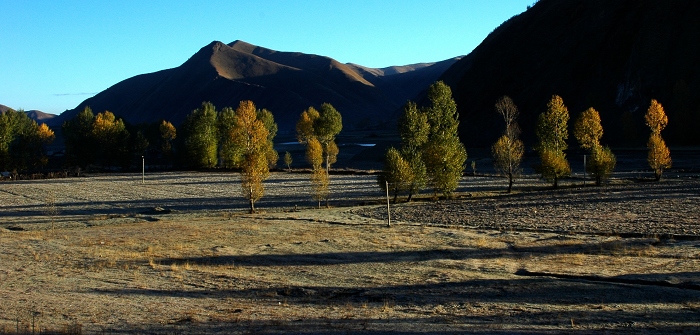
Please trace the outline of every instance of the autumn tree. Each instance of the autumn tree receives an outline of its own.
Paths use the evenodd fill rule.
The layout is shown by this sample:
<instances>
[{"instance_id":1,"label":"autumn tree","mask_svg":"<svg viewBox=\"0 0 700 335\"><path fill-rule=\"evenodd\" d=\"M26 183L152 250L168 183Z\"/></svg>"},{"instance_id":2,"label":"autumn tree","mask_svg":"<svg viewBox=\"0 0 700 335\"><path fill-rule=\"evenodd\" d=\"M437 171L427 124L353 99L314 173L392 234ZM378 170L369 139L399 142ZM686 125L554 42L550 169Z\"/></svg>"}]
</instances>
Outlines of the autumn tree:
<instances>
[{"instance_id":1,"label":"autumn tree","mask_svg":"<svg viewBox=\"0 0 700 335\"><path fill-rule=\"evenodd\" d=\"M409 189L411 185L411 180L413 179L411 167L398 150L392 147L387 152L383 169L378 178L378 182L381 188L386 191L388 186L389 191L393 193L393 202L396 203L398 199L399 192Z\"/></svg>"},{"instance_id":2,"label":"autumn tree","mask_svg":"<svg viewBox=\"0 0 700 335\"><path fill-rule=\"evenodd\" d=\"M184 133L183 154L184 161L189 165L200 168L210 168L216 166L217 162L217 139L218 135L217 118L217 113L214 105L209 102L204 102L200 108L196 109L190 114L186 118L181 127Z\"/></svg>"},{"instance_id":3,"label":"autumn tree","mask_svg":"<svg viewBox=\"0 0 700 335\"><path fill-rule=\"evenodd\" d=\"M587 162L585 169L594 176L596 180L596 185L600 185L603 180L607 180L615 167L616 159L609 147L603 147L600 143L603 134L603 130L599 113L594 108L587 108L577 119L574 124L574 135L581 147L589 152L591 158Z\"/></svg>"},{"instance_id":4,"label":"autumn tree","mask_svg":"<svg viewBox=\"0 0 700 335\"><path fill-rule=\"evenodd\" d=\"M318 201L318 207L320 208L322 200L325 200L328 207L329 185L329 179L327 171L322 167L323 163L323 149L321 144L316 137L312 137L307 141L306 152L307 161L312 165L312 174L311 178L313 191L313 198Z\"/></svg>"},{"instance_id":5,"label":"autumn tree","mask_svg":"<svg viewBox=\"0 0 700 335\"><path fill-rule=\"evenodd\" d=\"M665 113L663 106L654 99L653 98L645 116L646 125L650 128L651 132L650 137L647 143L648 151L648 155L647 159L650 166L654 172L656 181L660 180L664 170L670 168L672 163L669 150L660 134L663 129L668 125L668 118Z\"/></svg>"},{"instance_id":6,"label":"autumn tree","mask_svg":"<svg viewBox=\"0 0 700 335\"><path fill-rule=\"evenodd\" d=\"M492 147L492 154L494 158L494 165L496 170L503 175L507 177L509 182L507 192L511 193L514 180L520 173L520 166L524 152L524 146L522 141L518 138L520 130L516 121L519 113L517 107L509 96L504 96L496 102L495 107L497 113L500 114L505 122L505 129L503 134Z\"/></svg>"},{"instance_id":7,"label":"autumn tree","mask_svg":"<svg viewBox=\"0 0 700 335\"><path fill-rule=\"evenodd\" d=\"M541 160L538 170L546 180L553 181L553 186L557 187L560 178L570 175L571 171L570 167L564 152L567 148L566 140L568 139L568 133L567 124L569 120L569 113L561 97L554 95L548 103L546 111L539 115L536 128L536 134L538 141L535 148L539 154Z\"/></svg>"},{"instance_id":8,"label":"autumn tree","mask_svg":"<svg viewBox=\"0 0 700 335\"><path fill-rule=\"evenodd\" d=\"M293 161L291 153L288 151L286 151L283 159L284 163L287 168L288 171L291 171L291 165Z\"/></svg>"},{"instance_id":9,"label":"autumn tree","mask_svg":"<svg viewBox=\"0 0 700 335\"><path fill-rule=\"evenodd\" d=\"M319 199L324 198L328 207L328 192L330 168L332 164L336 162L339 151L335 139L342 129L342 116L330 103L325 103L321 105L320 111L310 107L301 114L296 126L297 138L300 143L307 145L307 159L312 165L312 181L314 188L318 190L315 195L325 195ZM318 159L317 154L318 154L316 144L320 145L321 154L321 166L311 162L312 158L315 163ZM325 164L325 172L321 173L316 169L322 169ZM309 158L310 149L314 156Z\"/></svg>"},{"instance_id":10,"label":"autumn tree","mask_svg":"<svg viewBox=\"0 0 700 335\"><path fill-rule=\"evenodd\" d=\"M93 122L91 132L94 140L97 145L96 156L97 160L105 166L111 167L114 159L121 161L131 155L128 147L130 135L126 128L125 124L121 118L116 118L114 114L108 111L96 114Z\"/></svg>"},{"instance_id":11,"label":"autumn tree","mask_svg":"<svg viewBox=\"0 0 700 335\"><path fill-rule=\"evenodd\" d=\"M426 113L429 126L428 140L423 147L423 158L425 163L430 185L432 186L435 198L439 192L448 198L457 187L465 166L467 155L464 145L460 141L458 135L458 128L459 124L456 104L452 97L451 89L440 80L429 87L427 95L430 105L423 111Z\"/></svg>"},{"instance_id":12,"label":"autumn tree","mask_svg":"<svg viewBox=\"0 0 700 335\"><path fill-rule=\"evenodd\" d=\"M259 117L260 114L252 101L241 101L235 112L235 122L232 135L233 143L240 149L240 155L236 156L236 160L234 164L241 169L242 189L243 196L249 201L251 214L255 212L255 202L259 200L264 194L264 188L263 181L269 177L270 171L270 166L276 162L277 153L270 153L270 151L274 151L269 129L272 125L264 123L267 121L274 124L271 114L266 116L268 120L261 120Z\"/></svg>"},{"instance_id":13,"label":"autumn tree","mask_svg":"<svg viewBox=\"0 0 700 335\"><path fill-rule=\"evenodd\" d=\"M177 132L175 127L169 121L162 120L159 126L160 139L161 143L161 150L163 155L167 161L171 161L173 153L173 143L177 136Z\"/></svg>"}]
</instances>

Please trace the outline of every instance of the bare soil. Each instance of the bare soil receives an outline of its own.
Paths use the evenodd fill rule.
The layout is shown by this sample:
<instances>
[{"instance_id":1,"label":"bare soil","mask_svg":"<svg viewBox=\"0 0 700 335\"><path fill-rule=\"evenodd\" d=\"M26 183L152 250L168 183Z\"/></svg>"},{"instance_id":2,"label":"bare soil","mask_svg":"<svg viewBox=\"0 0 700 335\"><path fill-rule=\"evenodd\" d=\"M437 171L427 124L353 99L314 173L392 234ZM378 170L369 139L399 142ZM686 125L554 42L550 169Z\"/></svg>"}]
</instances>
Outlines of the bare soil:
<instances>
[{"instance_id":1,"label":"bare soil","mask_svg":"<svg viewBox=\"0 0 700 335\"><path fill-rule=\"evenodd\" d=\"M422 194L416 203L392 205L392 227L387 227L386 204L373 176L333 176L332 208L317 209L309 194L307 174L275 173L267 185L268 193L258 205L262 213L246 214L246 202L240 198L236 174L195 172L150 174L142 185L140 175L102 175L78 179L0 182L0 333L196 333L273 334L398 333L407 334L448 333L606 333L621 334L696 333L700 326L700 180L680 179L640 183L619 179L603 187L582 186L580 180L568 180L560 190L550 190L538 179L522 179L513 195L503 194L505 180L489 177L465 178L454 200L427 201L429 194Z\"/></svg>"}]
</instances>

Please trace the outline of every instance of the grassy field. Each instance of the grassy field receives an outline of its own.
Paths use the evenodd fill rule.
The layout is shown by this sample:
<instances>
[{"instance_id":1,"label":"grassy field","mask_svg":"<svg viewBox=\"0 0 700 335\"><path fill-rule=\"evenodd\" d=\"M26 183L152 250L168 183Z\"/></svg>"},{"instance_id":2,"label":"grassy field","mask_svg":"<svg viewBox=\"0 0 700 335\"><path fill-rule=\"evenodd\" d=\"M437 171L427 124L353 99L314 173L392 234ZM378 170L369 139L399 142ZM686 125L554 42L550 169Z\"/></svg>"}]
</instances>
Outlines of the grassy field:
<instances>
[{"instance_id":1,"label":"grassy field","mask_svg":"<svg viewBox=\"0 0 700 335\"><path fill-rule=\"evenodd\" d=\"M278 174L262 214L245 215L243 200L238 208L234 174L199 174L187 176L170 174L152 175L144 186L136 175L98 176L77 180L31 181L0 184L3 206L0 213L0 333L150 333L154 334L197 333L283 334L380 333L422 334L431 333L613 333L617 334L694 333L700 328L700 239L645 236L624 237L608 232L587 233L498 227L493 224L522 219L506 210L541 198L546 213L565 212L565 217L547 214L536 219L541 226L569 221L612 223L627 220L625 211L617 216L603 213L588 221L590 208L546 199L571 197L583 202L614 201L639 217L645 201L630 201L646 188L654 197L645 208L653 219L659 204L686 208L678 215L695 221L690 206L700 206L698 181L670 181L661 184L649 183L635 187L569 188L557 193L541 192L539 181L531 181L510 197L498 192L504 181L485 178L463 184L461 200L395 206L397 221L387 228L372 177L362 176L337 177L337 182L353 196L337 198L333 209L319 209L300 191L303 178ZM477 217L492 224L475 228L460 224L460 218ZM446 217L447 225L436 216L463 205L462 216ZM677 191L653 193L659 185L673 185ZM448 209L428 211L425 206ZM670 225L663 217L655 220ZM203 194L203 186L213 190ZM412 213L408 219L399 214Z\"/></svg>"}]
</instances>

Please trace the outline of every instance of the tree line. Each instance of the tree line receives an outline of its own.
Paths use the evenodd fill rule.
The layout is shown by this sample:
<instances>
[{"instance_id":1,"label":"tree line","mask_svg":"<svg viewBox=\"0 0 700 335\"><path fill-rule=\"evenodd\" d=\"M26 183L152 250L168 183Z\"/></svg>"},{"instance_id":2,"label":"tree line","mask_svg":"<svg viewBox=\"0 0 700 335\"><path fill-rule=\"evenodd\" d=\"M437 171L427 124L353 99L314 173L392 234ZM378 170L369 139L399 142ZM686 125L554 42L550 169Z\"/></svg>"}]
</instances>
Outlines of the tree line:
<instances>
[{"instance_id":1,"label":"tree line","mask_svg":"<svg viewBox=\"0 0 700 335\"><path fill-rule=\"evenodd\" d=\"M21 110L17 111L10 109L0 115L0 167L1 171L11 171L15 172L41 169L48 161L46 150L46 146L52 142L55 138L54 132L45 124L39 124L35 121L29 118L25 112Z\"/></svg>"},{"instance_id":2,"label":"tree line","mask_svg":"<svg viewBox=\"0 0 700 335\"><path fill-rule=\"evenodd\" d=\"M434 198L440 192L447 197L455 189L464 169L466 154L456 135L458 124L455 105L448 87L440 82L430 87L428 93L429 107L419 108L410 100L405 106L403 115L399 121L398 128L402 140L400 149L391 148L386 152L385 165L378 182L384 188L388 187L393 192L395 203L400 192L407 192L407 202L428 183L433 189ZM560 96L554 95L548 103L546 111L538 116L536 128L537 142L534 147L540 160L535 169L546 180L552 182L553 187L557 187L559 179L570 176L571 169L566 156L568 133L569 112ZM520 129L517 123L518 108L509 96L503 96L495 103L495 110L503 119L505 126L503 133L491 147L494 166L497 172L508 179L507 193L511 193L514 180L522 173L521 165L524 153L524 143L519 139ZM611 149L601 144L603 130L599 113L592 107L580 113L573 125L573 133L580 147L587 152L588 159L585 168L595 179L597 186L609 178L616 164L616 158ZM657 181L661 178L664 170L670 168L672 163L669 150L660 134L669 122L661 104L652 99L645 116L646 125L652 130L647 145L648 150L647 159Z\"/></svg>"}]
</instances>

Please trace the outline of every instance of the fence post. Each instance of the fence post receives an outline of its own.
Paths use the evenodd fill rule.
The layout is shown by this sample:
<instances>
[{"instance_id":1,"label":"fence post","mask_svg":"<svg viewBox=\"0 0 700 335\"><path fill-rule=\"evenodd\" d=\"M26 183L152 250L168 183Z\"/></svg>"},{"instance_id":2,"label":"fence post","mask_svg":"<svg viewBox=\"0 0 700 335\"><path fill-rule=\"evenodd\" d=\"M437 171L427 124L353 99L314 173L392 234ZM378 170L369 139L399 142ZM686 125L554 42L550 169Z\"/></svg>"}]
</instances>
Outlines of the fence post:
<instances>
[{"instance_id":1,"label":"fence post","mask_svg":"<svg viewBox=\"0 0 700 335\"><path fill-rule=\"evenodd\" d=\"M388 221L388 225L386 226L390 227L391 225L390 205L389 194L389 184L387 180L386 183L386 189L387 207L387 211L388 217L387 215Z\"/></svg>"}]
</instances>

